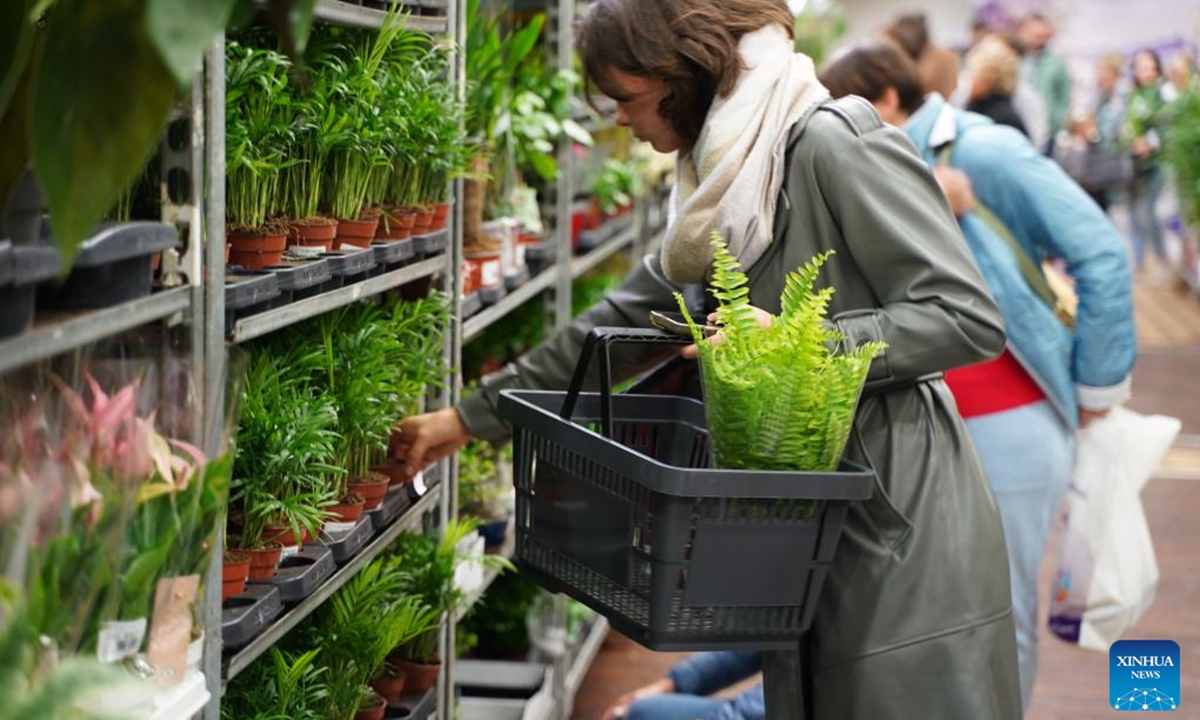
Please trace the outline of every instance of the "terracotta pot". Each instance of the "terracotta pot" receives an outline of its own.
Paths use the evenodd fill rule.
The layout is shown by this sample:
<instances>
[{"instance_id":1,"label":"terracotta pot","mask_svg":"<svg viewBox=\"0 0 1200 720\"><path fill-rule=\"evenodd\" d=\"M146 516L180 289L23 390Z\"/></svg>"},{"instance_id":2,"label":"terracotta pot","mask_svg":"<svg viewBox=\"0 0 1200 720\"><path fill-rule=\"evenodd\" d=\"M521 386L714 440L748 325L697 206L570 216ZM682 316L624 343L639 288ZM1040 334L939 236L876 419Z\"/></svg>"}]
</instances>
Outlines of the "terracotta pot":
<instances>
[{"instance_id":1,"label":"terracotta pot","mask_svg":"<svg viewBox=\"0 0 1200 720\"><path fill-rule=\"evenodd\" d=\"M323 219L314 219L306 223L300 222L289 224L289 243L303 247L319 247L326 251L332 251L333 243L338 231L338 224L335 220Z\"/></svg>"},{"instance_id":2,"label":"terracotta pot","mask_svg":"<svg viewBox=\"0 0 1200 720\"><path fill-rule=\"evenodd\" d=\"M240 266L248 270L255 270L260 269L278 264L282 262L284 251L272 252L243 252L235 250L231 252L230 263Z\"/></svg>"},{"instance_id":3,"label":"terracotta pot","mask_svg":"<svg viewBox=\"0 0 1200 720\"><path fill-rule=\"evenodd\" d=\"M251 558L243 553L226 553L222 567L222 602L244 591L248 575Z\"/></svg>"},{"instance_id":4,"label":"terracotta pot","mask_svg":"<svg viewBox=\"0 0 1200 720\"><path fill-rule=\"evenodd\" d=\"M431 223L431 230L440 230L446 228L450 207L448 202L434 205Z\"/></svg>"},{"instance_id":5,"label":"terracotta pot","mask_svg":"<svg viewBox=\"0 0 1200 720\"><path fill-rule=\"evenodd\" d=\"M227 242L225 245L225 251L224 260L226 265L228 265L230 260L230 256L232 248L231 244Z\"/></svg>"},{"instance_id":6,"label":"terracotta pot","mask_svg":"<svg viewBox=\"0 0 1200 720\"><path fill-rule=\"evenodd\" d=\"M283 252L287 246L287 232L280 232L268 234L262 233L252 233L244 231L232 231L227 234L227 241L232 244L232 248L235 253L268 253Z\"/></svg>"},{"instance_id":7,"label":"terracotta pot","mask_svg":"<svg viewBox=\"0 0 1200 720\"><path fill-rule=\"evenodd\" d=\"M276 542L285 547L292 547L301 546L311 539L307 530L302 528L302 532L298 535L289 525L281 524L267 524L264 529L262 536L264 543Z\"/></svg>"},{"instance_id":8,"label":"terracotta pot","mask_svg":"<svg viewBox=\"0 0 1200 720\"><path fill-rule=\"evenodd\" d=\"M373 510L381 504L389 486L389 477L380 473L369 472L367 478L354 478L347 483L347 487L350 492L364 497L364 511Z\"/></svg>"},{"instance_id":9,"label":"terracotta pot","mask_svg":"<svg viewBox=\"0 0 1200 720\"><path fill-rule=\"evenodd\" d=\"M244 551L249 555L250 562L248 579L252 581L264 581L274 577L278 563L280 559L283 547L279 542L268 543L264 542L263 547Z\"/></svg>"},{"instance_id":10,"label":"terracotta pot","mask_svg":"<svg viewBox=\"0 0 1200 720\"><path fill-rule=\"evenodd\" d=\"M328 512L334 516L334 520L338 522L355 522L360 519L364 510L365 500L361 495L350 493L347 497L342 498L342 502L328 508Z\"/></svg>"},{"instance_id":11,"label":"terracotta pot","mask_svg":"<svg viewBox=\"0 0 1200 720\"><path fill-rule=\"evenodd\" d=\"M406 683L405 688L409 694L423 694L436 684L441 663L431 664L416 663L406 659L394 659L389 657L389 662L393 663L397 669L404 672L406 676Z\"/></svg>"},{"instance_id":12,"label":"terracotta pot","mask_svg":"<svg viewBox=\"0 0 1200 720\"><path fill-rule=\"evenodd\" d=\"M354 720L382 720L387 710L388 704L384 699L375 693L369 700L363 702L359 709L354 716Z\"/></svg>"},{"instance_id":13,"label":"terracotta pot","mask_svg":"<svg viewBox=\"0 0 1200 720\"><path fill-rule=\"evenodd\" d=\"M409 238L412 233L412 226L415 219L415 214L410 213L406 215L402 214L398 211L384 212L381 218L375 234L375 240L399 240Z\"/></svg>"},{"instance_id":14,"label":"terracotta pot","mask_svg":"<svg viewBox=\"0 0 1200 720\"><path fill-rule=\"evenodd\" d=\"M389 461L389 462L371 467L371 472L381 474L389 478L389 487L409 484L411 481L405 469L405 464L399 461Z\"/></svg>"},{"instance_id":15,"label":"terracotta pot","mask_svg":"<svg viewBox=\"0 0 1200 720\"><path fill-rule=\"evenodd\" d=\"M348 245L359 247L369 247L381 219L377 217L354 220L338 219L336 244L339 249Z\"/></svg>"},{"instance_id":16,"label":"terracotta pot","mask_svg":"<svg viewBox=\"0 0 1200 720\"><path fill-rule=\"evenodd\" d=\"M476 286L481 289L490 289L502 286L504 281L502 270L501 250L470 253L465 256L473 265L472 273L476 273Z\"/></svg>"},{"instance_id":17,"label":"terracotta pot","mask_svg":"<svg viewBox=\"0 0 1200 720\"><path fill-rule=\"evenodd\" d=\"M433 220L433 210L430 208L419 208L414 221L413 232L414 235L423 235L431 231Z\"/></svg>"},{"instance_id":18,"label":"terracotta pot","mask_svg":"<svg viewBox=\"0 0 1200 720\"><path fill-rule=\"evenodd\" d=\"M369 681L369 686L390 705L397 705L404 690L406 682L406 673L400 670L390 663L387 663L381 676Z\"/></svg>"}]
</instances>

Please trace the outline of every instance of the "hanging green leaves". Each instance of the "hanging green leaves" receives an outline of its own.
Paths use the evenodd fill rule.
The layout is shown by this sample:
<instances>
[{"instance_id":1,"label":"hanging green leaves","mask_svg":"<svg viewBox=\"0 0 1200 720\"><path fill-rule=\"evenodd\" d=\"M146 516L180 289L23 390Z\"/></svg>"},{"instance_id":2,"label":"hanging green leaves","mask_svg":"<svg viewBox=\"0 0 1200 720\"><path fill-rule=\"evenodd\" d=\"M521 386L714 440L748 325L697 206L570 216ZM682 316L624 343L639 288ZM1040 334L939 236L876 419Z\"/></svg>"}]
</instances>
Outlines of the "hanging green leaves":
<instances>
[{"instance_id":1,"label":"hanging green leaves","mask_svg":"<svg viewBox=\"0 0 1200 720\"><path fill-rule=\"evenodd\" d=\"M178 84L185 85L189 83L201 60L216 34L225 29L237 0L146 0L146 25L148 36Z\"/></svg>"},{"instance_id":2,"label":"hanging green leaves","mask_svg":"<svg viewBox=\"0 0 1200 720\"><path fill-rule=\"evenodd\" d=\"M50 12L33 87L31 126L33 157L41 185L49 204L53 231L67 267L81 241L141 170L159 140L177 87L170 73L146 36L142 1L116 0L100 3L89 0L60 0Z\"/></svg>"},{"instance_id":3,"label":"hanging green leaves","mask_svg":"<svg viewBox=\"0 0 1200 720\"><path fill-rule=\"evenodd\" d=\"M866 343L854 348L845 347L846 338L827 324L826 317L834 288L815 289L820 269L832 253L822 254L787 276L779 317L766 326L759 325L750 303L747 279L717 232L711 238L714 252L712 290L718 300L717 321L722 326L720 344L709 343L692 320L681 295L675 295L699 348L709 428L712 436L716 462L719 467L770 470L826 471L836 469L851 430L858 399L873 358L887 346L883 343Z\"/></svg>"}]
</instances>

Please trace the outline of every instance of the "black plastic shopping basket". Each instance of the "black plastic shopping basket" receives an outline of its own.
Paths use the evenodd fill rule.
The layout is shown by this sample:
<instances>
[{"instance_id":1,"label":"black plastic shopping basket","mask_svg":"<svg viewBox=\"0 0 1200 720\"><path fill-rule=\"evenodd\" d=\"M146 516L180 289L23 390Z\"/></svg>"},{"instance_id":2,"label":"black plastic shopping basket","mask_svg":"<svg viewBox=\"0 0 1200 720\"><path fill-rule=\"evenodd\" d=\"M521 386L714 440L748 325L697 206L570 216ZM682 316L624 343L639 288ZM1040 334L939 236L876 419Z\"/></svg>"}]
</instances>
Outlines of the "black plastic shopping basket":
<instances>
[{"instance_id":1,"label":"black plastic shopping basket","mask_svg":"<svg viewBox=\"0 0 1200 720\"><path fill-rule=\"evenodd\" d=\"M810 623L829 563L833 559L849 502L871 497L875 473L844 461L836 473L713 470L703 403L679 396L611 395L609 347L614 343L684 343L689 341L654 330L597 327L589 334L568 392L506 390L501 393L500 413L514 425L514 465L517 494L517 564L545 588L570 595L607 617L614 628L653 650L793 649ZM598 349L600 393L580 393L591 356Z\"/></svg>"}]
</instances>

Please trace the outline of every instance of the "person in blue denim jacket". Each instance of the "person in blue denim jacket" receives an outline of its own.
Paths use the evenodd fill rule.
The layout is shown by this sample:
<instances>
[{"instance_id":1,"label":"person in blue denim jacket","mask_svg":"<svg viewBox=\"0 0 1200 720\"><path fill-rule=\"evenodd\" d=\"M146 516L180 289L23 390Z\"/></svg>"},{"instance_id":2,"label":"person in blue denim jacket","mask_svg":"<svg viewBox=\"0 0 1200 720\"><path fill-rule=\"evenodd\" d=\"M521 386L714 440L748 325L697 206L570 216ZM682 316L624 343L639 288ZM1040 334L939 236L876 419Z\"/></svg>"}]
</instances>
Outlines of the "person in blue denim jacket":
<instances>
[{"instance_id":1,"label":"person in blue denim jacket","mask_svg":"<svg viewBox=\"0 0 1200 720\"><path fill-rule=\"evenodd\" d=\"M939 96L922 94L914 67L897 47L879 41L854 48L835 59L820 75L834 96L859 95L872 102L885 122L902 128L941 182L967 242L1002 313L1008 338L1006 352L996 361L947 373L947 378L997 499L1008 549L1023 704L1028 705L1037 665L1037 603L1039 570L1053 521L1072 474L1075 430L1127 399L1136 348L1130 275L1122 239L1101 209L1057 164L1041 155L1022 134L977 115L954 109ZM1074 328L1068 328L1026 279L1048 259L1062 259L1075 285L1078 307ZM985 207L999 220L1032 263L1023 274L1017 254L996 228L980 216Z\"/></svg>"},{"instance_id":2,"label":"person in blue denim jacket","mask_svg":"<svg viewBox=\"0 0 1200 720\"><path fill-rule=\"evenodd\" d=\"M725 699L708 697L761 671L763 658L759 652L726 652L696 653L675 665L663 679L622 696L606 713L605 720L765 720L765 703L761 684L733 698Z\"/></svg>"}]
</instances>

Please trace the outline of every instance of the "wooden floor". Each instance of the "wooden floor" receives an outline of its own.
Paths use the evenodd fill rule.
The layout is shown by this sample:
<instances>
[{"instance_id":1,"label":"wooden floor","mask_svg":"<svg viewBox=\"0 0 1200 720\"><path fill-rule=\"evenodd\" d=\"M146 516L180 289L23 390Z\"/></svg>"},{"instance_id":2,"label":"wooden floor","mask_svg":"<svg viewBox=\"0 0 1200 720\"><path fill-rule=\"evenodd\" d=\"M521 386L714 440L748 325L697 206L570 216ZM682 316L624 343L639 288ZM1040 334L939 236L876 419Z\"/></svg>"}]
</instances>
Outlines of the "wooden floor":
<instances>
[{"instance_id":1,"label":"wooden floor","mask_svg":"<svg viewBox=\"0 0 1200 720\"><path fill-rule=\"evenodd\" d=\"M1184 420L1183 437L1159 473L1146 487L1143 498L1159 561L1161 576L1156 603L1125 637L1144 639L1172 639L1180 644L1183 687L1181 705L1171 718L1200 720L1200 300L1171 288L1148 287L1139 283L1135 297L1140 347L1131 406L1142 412L1171 414ZM1028 720L1095 720L1122 716L1108 707L1108 655L1076 649L1049 635L1043 620L1041 665ZM659 678L681 655L651 653L613 632L577 696L573 720L599 720L610 703L622 693ZM1050 552L1043 568L1043 598L1047 597L1054 555Z\"/></svg>"}]
</instances>

